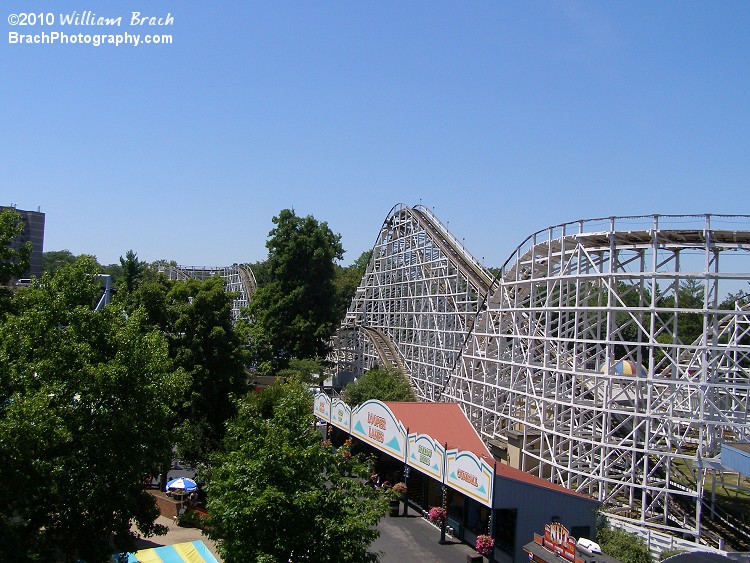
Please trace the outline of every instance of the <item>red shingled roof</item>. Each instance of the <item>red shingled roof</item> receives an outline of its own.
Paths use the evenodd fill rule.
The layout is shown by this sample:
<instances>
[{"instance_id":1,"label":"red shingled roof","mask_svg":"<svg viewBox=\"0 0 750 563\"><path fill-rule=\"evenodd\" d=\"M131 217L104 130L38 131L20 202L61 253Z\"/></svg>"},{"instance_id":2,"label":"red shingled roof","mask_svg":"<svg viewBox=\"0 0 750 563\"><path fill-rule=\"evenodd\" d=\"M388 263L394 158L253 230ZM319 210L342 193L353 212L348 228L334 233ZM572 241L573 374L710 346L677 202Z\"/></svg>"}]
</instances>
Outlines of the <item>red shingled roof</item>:
<instances>
[{"instance_id":1,"label":"red shingled roof","mask_svg":"<svg viewBox=\"0 0 750 563\"><path fill-rule=\"evenodd\" d=\"M407 429L410 434L427 434L449 449L469 450L493 466L494 459L479 435L457 403L405 402L384 402ZM504 478L584 498L590 499L590 497L502 463L497 463L495 473Z\"/></svg>"},{"instance_id":2,"label":"red shingled roof","mask_svg":"<svg viewBox=\"0 0 750 563\"><path fill-rule=\"evenodd\" d=\"M400 402L384 402L410 433L427 434L449 449L457 448L461 450L467 450L493 464L493 457L478 434L466 417L464 413L456 403Z\"/></svg>"}]
</instances>

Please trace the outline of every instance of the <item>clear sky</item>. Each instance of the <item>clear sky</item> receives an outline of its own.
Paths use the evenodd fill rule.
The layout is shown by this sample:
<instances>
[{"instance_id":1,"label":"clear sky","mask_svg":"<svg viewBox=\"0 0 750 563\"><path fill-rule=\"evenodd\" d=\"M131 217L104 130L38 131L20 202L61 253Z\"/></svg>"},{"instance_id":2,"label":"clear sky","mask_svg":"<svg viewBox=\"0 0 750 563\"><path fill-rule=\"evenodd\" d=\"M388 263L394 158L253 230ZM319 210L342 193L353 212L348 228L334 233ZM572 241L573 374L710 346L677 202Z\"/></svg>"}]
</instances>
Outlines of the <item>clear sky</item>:
<instances>
[{"instance_id":1,"label":"clear sky","mask_svg":"<svg viewBox=\"0 0 750 563\"><path fill-rule=\"evenodd\" d=\"M141 260L169 259L188 265L220 266L264 259L273 216L286 207L325 222L342 237L346 265L374 244L384 219L396 203L427 205L487 266L499 266L526 236L548 226L582 218L637 214L750 213L750 1L571 1L373 2L345 1L255 2L244 0L2 0L0 58L0 204L46 212L45 249L94 254L105 265L134 249ZM72 34L172 34L172 45L11 44L11 33L34 34L56 32ZM121 27L61 25L60 18L89 10L98 17L122 17ZM12 16L32 12L54 15L53 26L11 25ZM175 20L170 26L137 28L131 25L133 12Z\"/></svg>"}]
</instances>

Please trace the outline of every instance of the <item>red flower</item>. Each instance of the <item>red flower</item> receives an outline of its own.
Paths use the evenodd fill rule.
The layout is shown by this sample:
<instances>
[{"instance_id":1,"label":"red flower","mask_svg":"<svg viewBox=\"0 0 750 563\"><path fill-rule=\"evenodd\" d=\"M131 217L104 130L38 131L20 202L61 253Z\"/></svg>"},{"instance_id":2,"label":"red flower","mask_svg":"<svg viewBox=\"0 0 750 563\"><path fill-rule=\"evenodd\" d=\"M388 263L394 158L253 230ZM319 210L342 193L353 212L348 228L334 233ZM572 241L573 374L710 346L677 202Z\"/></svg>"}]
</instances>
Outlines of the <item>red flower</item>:
<instances>
[{"instance_id":1,"label":"red flower","mask_svg":"<svg viewBox=\"0 0 750 563\"><path fill-rule=\"evenodd\" d=\"M447 514L445 509L441 507L436 506L431 508L428 514L428 520L434 524L441 524L445 519Z\"/></svg>"},{"instance_id":2,"label":"red flower","mask_svg":"<svg viewBox=\"0 0 750 563\"><path fill-rule=\"evenodd\" d=\"M488 535L479 535L476 539L475 550L482 555L485 556L489 554L494 546L494 539Z\"/></svg>"}]
</instances>

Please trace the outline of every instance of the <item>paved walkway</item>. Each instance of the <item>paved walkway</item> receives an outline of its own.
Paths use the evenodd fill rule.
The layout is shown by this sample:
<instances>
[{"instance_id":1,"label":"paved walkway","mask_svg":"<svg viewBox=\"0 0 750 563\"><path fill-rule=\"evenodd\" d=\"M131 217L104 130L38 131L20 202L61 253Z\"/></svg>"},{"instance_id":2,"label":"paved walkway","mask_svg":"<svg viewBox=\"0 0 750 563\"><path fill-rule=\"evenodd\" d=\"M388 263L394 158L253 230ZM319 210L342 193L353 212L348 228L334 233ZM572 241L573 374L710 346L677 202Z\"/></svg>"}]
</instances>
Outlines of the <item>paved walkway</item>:
<instances>
[{"instance_id":1,"label":"paved walkway","mask_svg":"<svg viewBox=\"0 0 750 563\"><path fill-rule=\"evenodd\" d=\"M419 515L412 508L410 516L391 517L387 515L382 518L378 526L381 536L372 544L372 551L381 553L380 563L402 563L408 561L417 561L429 563L466 563L467 555L478 556L477 552L471 547L447 536L447 544L440 544L440 530Z\"/></svg>"},{"instance_id":2,"label":"paved walkway","mask_svg":"<svg viewBox=\"0 0 750 563\"><path fill-rule=\"evenodd\" d=\"M380 536L372 545L371 551L380 553L380 563L402 563L408 561L418 561L428 563L466 563L468 555L477 555L476 551L469 546L447 536L447 544L439 544L440 530L418 515L415 509L410 509L410 515L396 517L384 516L378 525ZM220 562L215 543L202 534L199 529L178 527L171 519L160 516L156 522L170 528L166 535L139 539L136 550L158 547L197 540L202 540Z\"/></svg>"}]
</instances>

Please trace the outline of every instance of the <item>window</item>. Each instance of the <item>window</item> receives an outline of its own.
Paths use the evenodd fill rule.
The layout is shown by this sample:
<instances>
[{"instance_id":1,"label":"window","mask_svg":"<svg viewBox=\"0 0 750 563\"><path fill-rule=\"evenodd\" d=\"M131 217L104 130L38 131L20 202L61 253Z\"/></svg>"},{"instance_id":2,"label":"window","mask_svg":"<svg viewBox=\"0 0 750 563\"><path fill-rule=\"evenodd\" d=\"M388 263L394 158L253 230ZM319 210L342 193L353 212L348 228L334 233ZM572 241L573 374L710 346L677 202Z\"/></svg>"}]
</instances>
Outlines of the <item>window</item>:
<instances>
[{"instance_id":1,"label":"window","mask_svg":"<svg viewBox=\"0 0 750 563\"><path fill-rule=\"evenodd\" d=\"M495 547L512 556L515 554L515 541L516 531L517 509L496 509L494 513L495 522L494 523L494 531Z\"/></svg>"}]
</instances>

